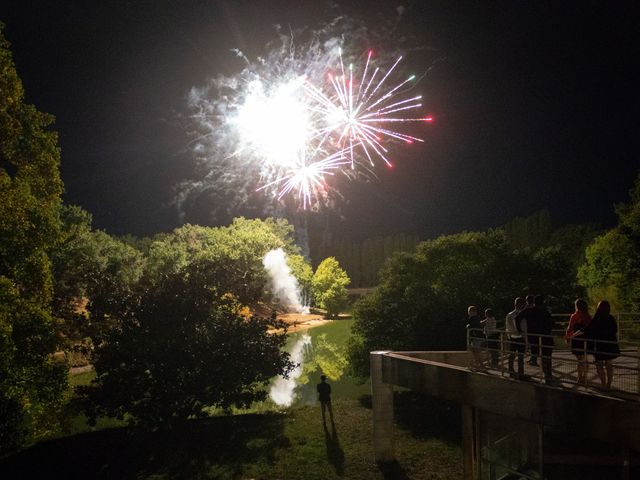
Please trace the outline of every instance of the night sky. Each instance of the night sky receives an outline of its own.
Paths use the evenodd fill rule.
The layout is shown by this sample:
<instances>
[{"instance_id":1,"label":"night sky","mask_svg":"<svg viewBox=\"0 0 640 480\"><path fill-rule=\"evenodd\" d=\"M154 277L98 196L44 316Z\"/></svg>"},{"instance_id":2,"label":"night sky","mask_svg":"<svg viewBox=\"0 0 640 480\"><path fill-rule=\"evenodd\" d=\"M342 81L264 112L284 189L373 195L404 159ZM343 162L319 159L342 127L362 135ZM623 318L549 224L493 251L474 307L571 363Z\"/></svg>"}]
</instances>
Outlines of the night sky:
<instances>
[{"instance_id":1,"label":"night sky","mask_svg":"<svg viewBox=\"0 0 640 480\"><path fill-rule=\"evenodd\" d=\"M616 222L612 204L625 201L639 168L640 46L640 11L635 2L438 1L337 1L341 12L362 17L372 29L386 17L396 16L398 5L406 6L400 28L425 48L411 53L405 63L419 72L430 70L418 86L425 98L425 111L437 119L424 130L425 145L406 148L396 154L392 172L379 167L377 181L349 183L341 190L347 202L339 208L342 221L333 221L334 233L361 238L398 232L417 234L424 238L466 230L483 230L547 207L557 225L593 221L608 227ZM238 46L251 57L264 53L265 44L274 38L274 24L298 28L331 19L338 11L336 5L318 1L243 0L155 1L6 1L0 2L0 14L29 103L56 116L62 154L62 176L66 186L65 201L85 208L93 214L95 226L116 234L146 235L174 228L180 224L173 202L176 184L193 174L185 128L180 120L190 88L205 84L209 77L237 72L243 66L230 50Z\"/></svg>"}]
</instances>

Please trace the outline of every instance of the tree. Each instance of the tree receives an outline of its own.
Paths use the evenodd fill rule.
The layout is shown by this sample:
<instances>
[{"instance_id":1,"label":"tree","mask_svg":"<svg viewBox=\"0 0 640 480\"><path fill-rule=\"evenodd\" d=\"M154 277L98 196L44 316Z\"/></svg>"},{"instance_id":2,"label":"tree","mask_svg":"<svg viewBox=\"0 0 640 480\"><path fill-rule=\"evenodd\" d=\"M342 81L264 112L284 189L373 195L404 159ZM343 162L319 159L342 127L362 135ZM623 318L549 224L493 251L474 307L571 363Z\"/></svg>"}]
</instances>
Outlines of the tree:
<instances>
[{"instance_id":1,"label":"tree","mask_svg":"<svg viewBox=\"0 0 640 480\"><path fill-rule=\"evenodd\" d=\"M250 220L237 217L230 226L217 228L197 226L187 224L177 229L172 233L153 242L149 248L148 273L151 282L159 282L163 278L179 272L192 264L198 264L207 284L214 287L221 293L232 293L238 301L246 305L251 305L261 299L267 284L267 279L262 260L266 253L272 249L283 248L288 255L300 254L292 239L293 230L285 220Z\"/></svg>"},{"instance_id":2,"label":"tree","mask_svg":"<svg viewBox=\"0 0 640 480\"><path fill-rule=\"evenodd\" d=\"M314 299L317 305L326 311L329 318L337 316L346 305L347 301L347 293L346 288L350 282L349 278L346 273L340 266L337 260L333 257L328 257L322 261L316 270L312 280L312 284Z\"/></svg>"},{"instance_id":3,"label":"tree","mask_svg":"<svg viewBox=\"0 0 640 480\"><path fill-rule=\"evenodd\" d=\"M0 371L0 451L6 451L16 447L27 434L37 436L48 432L57 417L56 412L66 387L65 365L55 363L51 358L57 344L51 310L53 278L49 251L60 235L58 213L61 202L62 184L59 173L60 160L56 134L46 129L53 123L53 117L39 112L34 106L25 104L23 87L17 75L8 43L1 32L4 26L0 23Z\"/></svg>"},{"instance_id":4,"label":"tree","mask_svg":"<svg viewBox=\"0 0 640 480\"><path fill-rule=\"evenodd\" d=\"M123 301L131 295L144 270L145 262L142 253L135 248L99 230L91 230L91 214L76 206L64 206L61 211L62 227L62 238L53 249L52 254L54 269L54 312L61 321L61 330L69 340L75 341L90 337L95 341L109 328L110 319L120 311Z\"/></svg>"},{"instance_id":5,"label":"tree","mask_svg":"<svg viewBox=\"0 0 640 480\"><path fill-rule=\"evenodd\" d=\"M587 288L589 297L594 302L603 299L608 299L616 309L637 311L640 307L640 235L640 172L630 193L630 203L616 206L619 221L618 226L595 238L593 242L587 247L585 254L585 260L578 272L578 277L581 283Z\"/></svg>"},{"instance_id":6,"label":"tree","mask_svg":"<svg viewBox=\"0 0 640 480\"><path fill-rule=\"evenodd\" d=\"M313 271L310 265L302 255L294 254L289 254L287 257L287 264L291 270L291 272L296 279L300 290L300 295L303 305L308 306L310 302L311 291L312 287Z\"/></svg>"},{"instance_id":7,"label":"tree","mask_svg":"<svg viewBox=\"0 0 640 480\"><path fill-rule=\"evenodd\" d=\"M393 256L379 274L380 282L376 291L357 302L354 312L354 323L349 348L350 361L356 373L364 377L368 375L370 351L381 349L402 350L459 349L465 346L466 309L468 305L476 305L481 309L492 307L499 316L507 313L512 307L514 296L525 293L530 284L543 282L538 275L531 256L513 252L503 231L491 230L483 233L469 232L442 237L419 244L415 254L401 253Z\"/></svg>"},{"instance_id":8,"label":"tree","mask_svg":"<svg viewBox=\"0 0 640 480\"><path fill-rule=\"evenodd\" d=\"M191 264L179 273L170 275L142 289L137 297L128 300L128 309L119 322L120 327L111 331L107 340L96 352L95 366L97 377L93 385L83 390L88 402L88 415L93 420L101 414L123 418L127 415L131 422L149 427L170 426L174 420L205 416L209 408L248 407L252 402L266 398L265 388L275 375L286 375L294 366L283 349L287 333L269 333L268 328L283 328L280 322L254 318L244 318L238 314L239 305L229 296L221 296L215 287L207 285L198 264Z\"/></svg>"}]
</instances>

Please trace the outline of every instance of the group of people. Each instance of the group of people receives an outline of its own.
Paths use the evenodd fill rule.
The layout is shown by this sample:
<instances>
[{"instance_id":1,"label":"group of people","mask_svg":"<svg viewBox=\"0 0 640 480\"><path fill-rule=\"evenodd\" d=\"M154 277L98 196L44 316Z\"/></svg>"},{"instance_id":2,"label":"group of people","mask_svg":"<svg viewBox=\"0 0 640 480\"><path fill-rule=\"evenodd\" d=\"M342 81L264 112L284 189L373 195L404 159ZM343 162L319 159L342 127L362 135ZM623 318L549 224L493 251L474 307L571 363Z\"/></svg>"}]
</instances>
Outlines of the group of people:
<instances>
[{"instance_id":1,"label":"group of people","mask_svg":"<svg viewBox=\"0 0 640 480\"><path fill-rule=\"evenodd\" d=\"M514 309L505 316L505 332L509 350L508 369L511 376L518 379L527 379L524 370L524 359L527 348L530 352L529 364L537 366L539 357L546 384L557 384L552 374L552 359L553 343L552 330L554 322L551 315L545 305L543 296L528 295L524 298L518 296L514 302ZM581 299L575 301L575 311L571 316L564 339L571 344L571 350L578 360L578 383L586 385L588 369L588 356L593 354L598 375L603 387L610 388L613 377L613 367L612 362L620 353L617 341L617 324L615 318L611 315L609 302L604 300L599 303L593 318L589 315L587 303ZM468 316L469 342L473 357L473 370L484 370L483 351L486 347L490 353L490 362L492 369L498 366L501 347L500 342L500 332L492 309L487 308L483 319L479 318L477 306L468 306ZM513 366L517 361L517 371Z\"/></svg>"}]
</instances>

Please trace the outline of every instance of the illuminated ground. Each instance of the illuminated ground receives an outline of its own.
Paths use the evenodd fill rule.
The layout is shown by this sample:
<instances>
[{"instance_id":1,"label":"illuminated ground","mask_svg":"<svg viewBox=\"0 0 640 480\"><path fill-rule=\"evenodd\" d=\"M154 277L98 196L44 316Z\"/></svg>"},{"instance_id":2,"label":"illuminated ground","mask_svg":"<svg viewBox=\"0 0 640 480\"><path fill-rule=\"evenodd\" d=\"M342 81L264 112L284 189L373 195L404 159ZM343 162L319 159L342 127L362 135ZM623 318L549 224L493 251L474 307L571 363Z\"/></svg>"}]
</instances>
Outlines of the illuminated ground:
<instances>
[{"instance_id":1,"label":"illuminated ground","mask_svg":"<svg viewBox=\"0 0 640 480\"><path fill-rule=\"evenodd\" d=\"M278 319L283 321L289 325L288 331L292 333L323 325L331 321L332 320L325 319L322 314L314 314L289 313L283 314L277 316Z\"/></svg>"}]
</instances>

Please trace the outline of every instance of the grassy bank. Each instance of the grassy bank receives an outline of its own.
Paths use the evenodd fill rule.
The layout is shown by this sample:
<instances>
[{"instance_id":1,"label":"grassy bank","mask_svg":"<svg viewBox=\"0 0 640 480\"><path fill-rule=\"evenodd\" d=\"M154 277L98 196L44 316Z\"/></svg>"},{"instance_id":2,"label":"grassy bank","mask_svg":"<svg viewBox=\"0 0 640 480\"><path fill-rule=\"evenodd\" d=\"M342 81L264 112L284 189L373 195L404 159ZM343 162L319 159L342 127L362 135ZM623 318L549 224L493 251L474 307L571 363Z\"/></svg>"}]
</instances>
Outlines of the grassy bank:
<instances>
[{"instance_id":1,"label":"grassy bank","mask_svg":"<svg viewBox=\"0 0 640 480\"><path fill-rule=\"evenodd\" d=\"M426 398L404 393L397 396L396 405L398 463L381 466L374 463L372 449L370 396L357 399L335 399L336 435L324 433L318 406L307 406L286 412L227 416L191 421L171 432L145 432L128 428L109 428L41 442L13 456L0 460L0 470L5 478L49 478L188 479L195 478L230 479L328 479L335 478L360 479L460 479L459 413L456 408Z\"/></svg>"}]
</instances>

